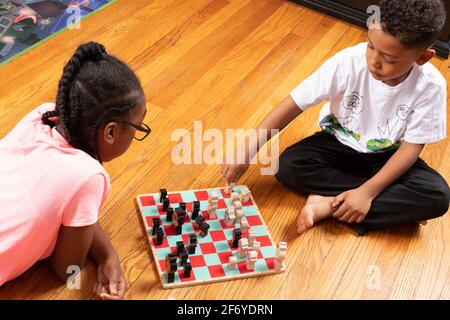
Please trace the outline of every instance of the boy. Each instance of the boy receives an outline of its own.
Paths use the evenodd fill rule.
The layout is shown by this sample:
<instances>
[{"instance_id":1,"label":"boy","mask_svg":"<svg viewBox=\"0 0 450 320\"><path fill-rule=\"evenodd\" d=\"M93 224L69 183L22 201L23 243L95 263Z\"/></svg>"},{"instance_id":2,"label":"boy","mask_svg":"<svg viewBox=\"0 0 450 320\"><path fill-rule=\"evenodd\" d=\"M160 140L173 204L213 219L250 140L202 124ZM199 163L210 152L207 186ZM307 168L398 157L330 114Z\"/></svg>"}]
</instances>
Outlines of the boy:
<instances>
[{"instance_id":1,"label":"boy","mask_svg":"<svg viewBox=\"0 0 450 320\"><path fill-rule=\"evenodd\" d=\"M425 224L426 220L438 217L447 212L450 198L450 190L445 180L419 157L424 145L444 139L446 135L446 81L437 69L428 61L435 56L435 51L431 49L445 23L445 8L441 0L380 0L381 20L372 25L368 32L368 42L341 51L322 65L319 69L296 88L263 120L258 129L282 129L300 114L325 99L330 100L320 111L319 124L323 130L287 148L280 156L277 179L296 192L309 195L305 206L298 217L297 232L302 233L324 218L333 217L349 224L361 235L369 231L415 221ZM228 183L236 181L248 168L248 164L224 164L222 172ZM247 160L251 160L261 146L250 146Z\"/></svg>"}]
</instances>

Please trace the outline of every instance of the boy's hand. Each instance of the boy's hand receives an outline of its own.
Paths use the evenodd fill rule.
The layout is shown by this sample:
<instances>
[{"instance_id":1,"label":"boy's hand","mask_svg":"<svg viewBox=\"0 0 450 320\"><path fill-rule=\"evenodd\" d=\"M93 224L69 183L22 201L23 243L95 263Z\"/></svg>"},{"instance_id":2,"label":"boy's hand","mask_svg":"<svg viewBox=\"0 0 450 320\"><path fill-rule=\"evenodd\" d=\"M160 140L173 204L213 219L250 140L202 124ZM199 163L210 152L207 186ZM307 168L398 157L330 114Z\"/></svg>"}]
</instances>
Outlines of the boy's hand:
<instances>
[{"instance_id":1,"label":"boy's hand","mask_svg":"<svg viewBox=\"0 0 450 320\"><path fill-rule=\"evenodd\" d=\"M106 259L105 262L98 265L98 278L97 282L94 286L94 291L97 295L97 296L103 300L119 300L123 299L127 288L126 282L120 265L120 261L116 258L112 258L110 259Z\"/></svg>"},{"instance_id":2,"label":"boy's hand","mask_svg":"<svg viewBox=\"0 0 450 320\"><path fill-rule=\"evenodd\" d=\"M374 198L363 188L359 188L347 191L336 196L333 203L333 207L338 209L333 213L333 217L341 221L349 223L353 223L354 222L359 223L363 221L367 214L371 206L371 203Z\"/></svg>"},{"instance_id":3,"label":"boy's hand","mask_svg":"<svg viewBox=\"0 0 450 320\"><path fill-rule=\"evenodd\" d=\"M227 184L229 185L231 183L236 183L244 173L248 170L249 166L249 164L223 164L222 167L222 174L225 179Z\"/></svg>"}]
</instances>

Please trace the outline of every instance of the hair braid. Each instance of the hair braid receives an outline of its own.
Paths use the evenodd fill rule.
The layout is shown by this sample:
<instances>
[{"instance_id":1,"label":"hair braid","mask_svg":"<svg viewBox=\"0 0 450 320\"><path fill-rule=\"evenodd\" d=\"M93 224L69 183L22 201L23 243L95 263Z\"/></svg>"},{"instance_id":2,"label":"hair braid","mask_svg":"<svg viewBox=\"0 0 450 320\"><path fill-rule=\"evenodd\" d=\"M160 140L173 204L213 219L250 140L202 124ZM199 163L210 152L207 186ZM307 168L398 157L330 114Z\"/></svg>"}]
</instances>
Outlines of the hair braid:
<instances>
[{"instance_id":1,"label":"hair braid","mask_svg":"<svg viewBox=\"0 0 450 320\"><path fill-rule=\"evenodd\" d=\"M93 41L79 46L64 68L62 76L59 82L55 110L45 113L42 117L43 122L51 126L55 125L49 118L58 116L58 124L64 132L64 136L71 145L84 151L99 160L97 134L101 126L106 124L114 118L122 118L127 116L130 109L141 103L144 96L143 90L137 77L127 65L118 59L107 54L104 46Z\"/></svg>"}]
</instances>

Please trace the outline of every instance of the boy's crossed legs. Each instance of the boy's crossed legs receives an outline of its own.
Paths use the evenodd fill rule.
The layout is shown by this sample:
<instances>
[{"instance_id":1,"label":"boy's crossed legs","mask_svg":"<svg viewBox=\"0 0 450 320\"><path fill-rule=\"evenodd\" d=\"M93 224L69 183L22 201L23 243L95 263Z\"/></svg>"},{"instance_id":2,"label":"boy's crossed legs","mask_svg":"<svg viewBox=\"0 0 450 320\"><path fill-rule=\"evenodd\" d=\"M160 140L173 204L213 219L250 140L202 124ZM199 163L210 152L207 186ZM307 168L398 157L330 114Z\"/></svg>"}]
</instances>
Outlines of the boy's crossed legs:
<instances>
[{"instance_id":1,"label":"boy's crossed legs","mask_svg":"<svg viewBox=\"0 0 450 320\"><path fill-rule=\"evenodd\" d=\"M301 211L298 220L298 232L302 233L318 221L331 216L337 208L333 208L334 197L346 191L358 188L379 171L395 151L372 154L359 153L351 148L342 144L332 135L323 131L310 136L288 148L280 155L279 171L276 176L278 180L299 193L309 195L306 205ZM367 215L361 223L352 223L351 226L361 235L369 231L415 221L424 221L441 216L447 212L450 199L450 191L446 182L438 173L427 165L422 159L418 159L411 169L393 184L387 188L374 199ZM358 170L355 176L355 169Z\"/></svg>"}]
</instances>

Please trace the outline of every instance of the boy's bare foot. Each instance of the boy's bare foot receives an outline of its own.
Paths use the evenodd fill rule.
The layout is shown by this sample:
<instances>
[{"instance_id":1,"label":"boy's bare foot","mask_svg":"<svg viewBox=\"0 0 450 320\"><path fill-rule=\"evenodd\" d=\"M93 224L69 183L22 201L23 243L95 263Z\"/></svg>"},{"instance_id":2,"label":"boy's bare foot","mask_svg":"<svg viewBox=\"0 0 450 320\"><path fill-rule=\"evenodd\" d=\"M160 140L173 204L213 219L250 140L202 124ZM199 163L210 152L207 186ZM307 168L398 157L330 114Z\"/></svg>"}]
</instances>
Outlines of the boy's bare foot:
<instances>
[{"instance_id":1,"label":"boy's bare foot","mask_svg":"<svg viewBox=\"0 0 450 320\"><path fill-rule=\"evenodd\" d=\"M327 197L316 195L310 195L307 200L306 205L302 209L299 215L297 222L297 232L300 234L304 232L313 226L317 222L321 220L331 216L335 209L331 206L334 200L334 197Z\"/></svg>"}]
</instances>

